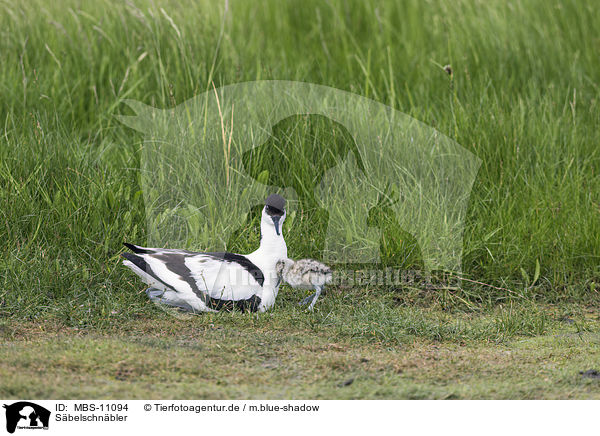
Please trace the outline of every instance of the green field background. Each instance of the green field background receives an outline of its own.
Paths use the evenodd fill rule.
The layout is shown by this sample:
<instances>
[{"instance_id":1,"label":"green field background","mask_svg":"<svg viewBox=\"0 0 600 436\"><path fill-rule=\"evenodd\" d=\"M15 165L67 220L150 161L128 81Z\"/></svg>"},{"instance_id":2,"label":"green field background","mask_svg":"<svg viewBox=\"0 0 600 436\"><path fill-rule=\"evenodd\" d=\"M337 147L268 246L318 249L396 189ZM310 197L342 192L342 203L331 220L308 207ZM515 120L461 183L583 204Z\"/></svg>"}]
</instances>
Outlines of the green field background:
<instances>
[{"instance_id":1,"label":"green field background","mask_svg":"<svg viewBox=\"0 0 600 436\"><path fill-rule=\"evenodd\" d=\"M273 1L245 2L107 1L14 2L0 1L0 317L25 320L54 317L69 325L101 325L107 318L128 319L146 310L146 299L138 294L141 284L119 264L122 241L145 243L144 203L139 180L141 135L118 122L115 115L132 114L122 100L135 99L159 108L170 108L207 90L236 82L271 79L311 82L350 91L391 106L435 128L483 159L470 200L464 236L463 276L495 287L467 282L455 296L468 305L502 303L511 298L553 303L567 301L587 304L597 300L600 278L600 15L595 1L457 1L441 0L386 2L364 1ZM288 227L285 240L295 258L308 254L304 236ZM256 243L256 233L249 229L248 242ZM451 64L451 75L443 68Z\"/></svg>"}]
</instances>

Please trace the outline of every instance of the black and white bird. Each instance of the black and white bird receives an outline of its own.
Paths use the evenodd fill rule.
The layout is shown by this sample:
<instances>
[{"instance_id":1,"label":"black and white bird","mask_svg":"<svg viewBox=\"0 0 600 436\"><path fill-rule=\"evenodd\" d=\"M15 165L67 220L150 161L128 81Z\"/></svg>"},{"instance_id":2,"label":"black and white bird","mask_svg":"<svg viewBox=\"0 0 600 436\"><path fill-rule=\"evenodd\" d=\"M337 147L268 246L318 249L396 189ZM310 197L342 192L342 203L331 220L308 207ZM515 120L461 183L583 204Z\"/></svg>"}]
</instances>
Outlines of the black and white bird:
<instances>
[{"instance_id":1,"label":"black and white bird","mask_svg":"<svg viewBox=\"0 0 600 436\"><path fill-rule=\"evenodd\" d=\"M150 286L146 292L153 301L193 312L210 312L235 309L264 312L274 305L280 282L276 269L277 262L287 258L287 248L282 233L282 225L286 218L285 199L279 195L273 194L266 199L261 218L261 239L259 249L247 255L243 255L225 252L194 252L176 249L147 248L124 243L134 253L123 253L123 264L130 268Z\"/></svg>"},{"instance_id":2,"label":"black and white bird","mask_svg":"<svg viewBox=\"0 0 600 436\"><path fill-rule=\"evenodd\" d=\"M309 310L313 310L314 306L320 295L324 286L332 282L332 272L330 268L322 263L312 259L301 259L296 261L286 258L277 262L276 269L278 275L287 283L292 287L296 289L314 289L316 292L299 303L301 305L310 303Z\"/></svg>"}]
</instances>

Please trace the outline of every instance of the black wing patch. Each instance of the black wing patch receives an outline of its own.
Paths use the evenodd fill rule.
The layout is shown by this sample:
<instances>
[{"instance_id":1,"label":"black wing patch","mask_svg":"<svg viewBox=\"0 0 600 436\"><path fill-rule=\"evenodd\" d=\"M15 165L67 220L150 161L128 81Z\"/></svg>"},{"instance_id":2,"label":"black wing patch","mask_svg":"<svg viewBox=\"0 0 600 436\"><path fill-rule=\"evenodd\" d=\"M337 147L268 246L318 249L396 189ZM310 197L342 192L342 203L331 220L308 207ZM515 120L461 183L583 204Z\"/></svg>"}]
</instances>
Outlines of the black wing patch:
<instances>
[{"instance_id":1,"label":"black wing patch","mask_svg":"<svg viewBox=\"0 0 600 436\"><path fill-rule=\"evenodd\" d=\"M135 246L135 245L124 242L123 245L128 248L135 253L140 254L148 254L152 253L152 251L144 248L142 247Z\"/></svg>"},{"instance_id":2,"label":"black wing patch","mask_svg":"<svg viewBox=\"0 0 600 436\"><path fill-rule=\"evenodd\" d=\"M194 252L190 251L181 249L175 250L170 249L152 248L147 248L124 242L123 245L130 249L132 251L137 254L172 254L170 253L193 255L202 254L204 253Z\"/></svg>"},{"instance_id":3,"label":"black wing patch","mask_svg":"<svg viewBox=\"0 0 600 436\"><path fill-rule=\"evenodd\" d=\"M208 305L211 309L218 310L231 311L235 310L255 312L257 311L261 301L261 298L256 295L254 295L248 299L244 300L223 300L215 298L210 297Z\"/></svg>"},{"instance_id":4,"label":"black wing patch","mask_svg":"<svg viewBox=\"0 0 600 436\"><path fill-rule=\"evenodd\" d=\"M190 285L193 292L208 306L210 297L208 294L199 289L196 282L192 276L190 270L185 263L186 255L170 253L168 254L152 254L151 257L158 259L171 271L179 276L183 280Z\"/></svg>"},{"instance_id":5,"label":"black wing patch","mask_svg":"<svg viewBox=\"0 0 600 436\"><path fill-rule=\"evenodd\" d=\"M232 253L224 252L210 252L208 253L202 253L216 259L220 259L225 261L237 263L250 273L257 282L262 287L264 283L264 276L262 271L252 262L246 257L241 255Z\"/></svg>"}]
</instances>

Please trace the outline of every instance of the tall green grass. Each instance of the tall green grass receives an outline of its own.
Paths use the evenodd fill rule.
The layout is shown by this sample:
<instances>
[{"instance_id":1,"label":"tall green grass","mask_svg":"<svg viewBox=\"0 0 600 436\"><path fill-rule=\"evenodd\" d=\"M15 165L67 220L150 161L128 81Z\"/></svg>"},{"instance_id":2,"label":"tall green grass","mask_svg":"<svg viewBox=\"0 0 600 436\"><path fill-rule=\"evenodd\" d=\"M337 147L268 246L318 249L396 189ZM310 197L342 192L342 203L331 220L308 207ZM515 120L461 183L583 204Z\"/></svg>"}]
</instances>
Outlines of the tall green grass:
<instances>
[{"instance_id":1,"label":"tall green grass","mask_svg":"<svg viewBox=\"0 0 600 436\"><path fill-rule=\"evenodd\" d=\"M305 1L215 2L136 1L128 2L66 0L58 3L32 1L20 4L1 0L0 9L0 315L24 318L55 316L71 324L89 325L109 317L130 317L145 310L145 300L135 292L141 285L119 266L118 254L122 240L145 242L144 206L139 183L140 135L115 121L116 114L130 114L122 99L136 99L160 108L172 107L215 86L260 79L300 80L345 89L390 105L443 132L483 160L471 198L464 238L463 272L467 278L494 285L496 289L465 282L464 299L494 302L514 294L527 299L590 301L597 297L600 280L600 100L599 15L594 1L455 1L441 0L390 2ZM287 238L291 253L300 258L308 249L302 236L290 229ZM442 67L448 63L453 67L451 76ZM541 272L533 283L537 262Z\"/></svg>"}]
</instances>

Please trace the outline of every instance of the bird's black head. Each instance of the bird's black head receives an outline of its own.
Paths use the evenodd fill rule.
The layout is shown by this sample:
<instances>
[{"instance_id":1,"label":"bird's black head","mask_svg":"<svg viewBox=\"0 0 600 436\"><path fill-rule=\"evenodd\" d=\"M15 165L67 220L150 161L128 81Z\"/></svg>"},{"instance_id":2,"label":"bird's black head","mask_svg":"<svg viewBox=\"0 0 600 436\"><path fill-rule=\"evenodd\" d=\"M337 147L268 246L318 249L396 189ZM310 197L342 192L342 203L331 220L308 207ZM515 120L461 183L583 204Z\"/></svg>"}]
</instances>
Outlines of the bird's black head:
<instances>
[{"instance_id":1,"label":"bird's black head","mask_svg":"<svg viewBox=\"0 0 600 436\"><path fill-rule=\"evenodd\" d=\"M280 230L286 215L285 208L285 199L281 196L277 194L270 194L265 201L264 213L270 217L273 222L275 229L277 235L280 235Z\"/></svg>"}]
</instances>

